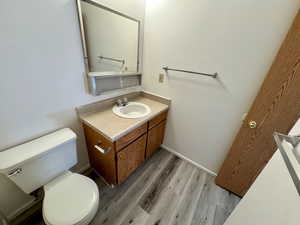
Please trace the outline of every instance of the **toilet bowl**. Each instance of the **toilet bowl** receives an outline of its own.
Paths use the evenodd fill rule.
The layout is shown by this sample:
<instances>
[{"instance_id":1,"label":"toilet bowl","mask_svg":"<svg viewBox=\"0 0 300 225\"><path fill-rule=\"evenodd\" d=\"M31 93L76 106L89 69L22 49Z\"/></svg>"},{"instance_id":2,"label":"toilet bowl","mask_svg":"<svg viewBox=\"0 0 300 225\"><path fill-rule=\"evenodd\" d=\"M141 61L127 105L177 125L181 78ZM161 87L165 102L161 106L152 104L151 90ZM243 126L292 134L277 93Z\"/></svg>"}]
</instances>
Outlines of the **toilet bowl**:
<instances>
[{"instance_id":1,"label":"toilet bowl","mask_svg":"<svg viewBox=\"0 0 300 225\"><path fill-rule=\"evenodd\" d=\"M44 222L48 225L88 225L94 217L97 211L99 202L99 193L98 188L95 182L89 178L79 174L70 172L69 169L76 165L77 161L76 140L76 135L69 127L55 132L7 150L0 152L0 173L4 175L15 183L20 188L25 192L29 194L40 188L44 188L43 213Z\"/></svg>"},{"instance_id":2,"label":"toilet bowl","mask_svg":"<svg viewBox=\"0 0 300 225\"><path fill-rule=\"evenodd\" d=\"M97 211L99 202L99 193L98 188L94 181L87 177L75 173L67 172L60 176L43 187L45 195L43 203L43 216L44 220L47 225L85 225L89 224L94 217Z\"/></svg>"}]
</instances>

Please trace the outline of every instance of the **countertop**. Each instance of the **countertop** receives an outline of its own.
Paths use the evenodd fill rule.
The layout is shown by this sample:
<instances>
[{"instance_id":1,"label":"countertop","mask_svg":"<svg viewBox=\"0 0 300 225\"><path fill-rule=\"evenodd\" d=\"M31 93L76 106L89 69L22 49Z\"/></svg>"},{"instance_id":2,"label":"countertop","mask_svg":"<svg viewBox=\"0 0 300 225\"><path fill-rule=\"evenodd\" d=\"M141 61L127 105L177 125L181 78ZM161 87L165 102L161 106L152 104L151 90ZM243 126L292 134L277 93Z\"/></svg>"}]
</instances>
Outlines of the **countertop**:
<instances>
[{"instance_id":1,"label":"countertop","mask_svg":"<svg viewBox=\"0 0 300 225\"><path fill-rule=\"evenodd\" d=\"M149 98L144 95L141 95L129 100L129 101L143 103L149 106L152 112L147 116L142 118L132 119L121 118L113 113L112 110L113 105L109 105L105 107L96 111L89 112L79 113L79 117L82 122L100 133L111 141L115 141L136 128L150 120L162 112L168 110L169 105L164 102L164 103L153 98Z\"/></svg>"}]
</instances>

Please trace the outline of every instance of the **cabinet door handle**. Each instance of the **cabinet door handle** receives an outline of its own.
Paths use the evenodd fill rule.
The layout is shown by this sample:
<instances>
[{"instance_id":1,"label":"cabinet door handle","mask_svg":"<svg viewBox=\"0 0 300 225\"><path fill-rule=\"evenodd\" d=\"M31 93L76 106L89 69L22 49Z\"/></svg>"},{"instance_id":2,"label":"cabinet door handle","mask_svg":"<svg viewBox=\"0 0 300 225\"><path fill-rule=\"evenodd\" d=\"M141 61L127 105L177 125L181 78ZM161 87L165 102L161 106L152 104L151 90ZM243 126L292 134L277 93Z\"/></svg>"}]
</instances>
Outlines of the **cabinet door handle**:
<instances>
[{"instance_id":1,"label":"cabinet door handle","mask_svg":"<svg viewBox=\"0 0 300 225\"><path fill-rule=\"evenodd\" d=\"M94 148L100 152L100 153L104 154L104 155L109 153L111 151L111 147L107 148L109 149L105 149L101 148L97 143L95 146L94 144Z\"/></svg>"}]
</instances>

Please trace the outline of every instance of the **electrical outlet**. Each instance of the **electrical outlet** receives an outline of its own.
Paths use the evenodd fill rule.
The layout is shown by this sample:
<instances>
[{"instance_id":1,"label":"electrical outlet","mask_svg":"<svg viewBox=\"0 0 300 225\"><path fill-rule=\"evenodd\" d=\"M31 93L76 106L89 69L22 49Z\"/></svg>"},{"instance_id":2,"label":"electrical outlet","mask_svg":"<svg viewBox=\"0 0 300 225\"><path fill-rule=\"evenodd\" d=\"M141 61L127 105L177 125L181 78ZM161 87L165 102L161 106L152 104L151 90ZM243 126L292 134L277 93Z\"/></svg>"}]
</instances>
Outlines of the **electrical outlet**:
<instances>
[{"instance_id":1,"label":"electrical outlet","mask_svg":"<svg viewBox=\"0 0 300 225\"><path fill-rule=\"evenodd\" d=\"M159 75L159 82L162 83L164 82L164 75L165 74L161 73Z\"/></svg>"}]
</instances>

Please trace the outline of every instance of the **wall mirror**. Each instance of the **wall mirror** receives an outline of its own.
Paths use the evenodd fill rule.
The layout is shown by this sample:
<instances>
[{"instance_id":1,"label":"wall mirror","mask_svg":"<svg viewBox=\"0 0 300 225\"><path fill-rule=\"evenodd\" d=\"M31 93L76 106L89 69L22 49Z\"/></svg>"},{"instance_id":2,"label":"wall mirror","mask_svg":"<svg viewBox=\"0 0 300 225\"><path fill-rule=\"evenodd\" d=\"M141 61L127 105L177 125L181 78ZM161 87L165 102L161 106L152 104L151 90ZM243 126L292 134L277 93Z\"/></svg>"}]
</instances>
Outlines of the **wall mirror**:
<instances>
[{"instance_id":1,"label":"wall mirror","mask_svg":"<svg viewBox=\"0 0 300 225\"><path fill-rule=\"evenodd\" d=\"M140 53L140 46L139 42L140 38L140 21L136 19L102 5L95 1L89 0L77 0L78 11L85 62L85 64L89 80L92 94L97 95L104 91L127 87L140 85L139 69ZM108 81L102 80L105 79L112 79ZM132 76L138 76L135 78Z\"/></svg>"}]
</instances>

